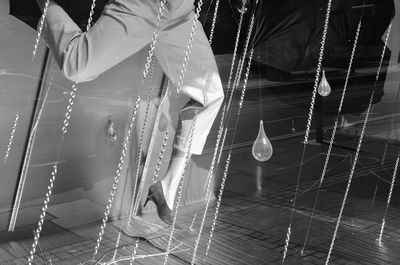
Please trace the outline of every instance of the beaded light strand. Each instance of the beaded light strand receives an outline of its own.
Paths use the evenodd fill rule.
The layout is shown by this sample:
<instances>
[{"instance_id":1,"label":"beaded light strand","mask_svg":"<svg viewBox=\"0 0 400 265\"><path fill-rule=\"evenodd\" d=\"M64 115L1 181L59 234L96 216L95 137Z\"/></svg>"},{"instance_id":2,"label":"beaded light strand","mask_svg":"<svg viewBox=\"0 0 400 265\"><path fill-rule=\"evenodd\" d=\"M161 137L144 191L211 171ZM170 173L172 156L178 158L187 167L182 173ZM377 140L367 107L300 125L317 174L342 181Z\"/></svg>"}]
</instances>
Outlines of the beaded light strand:
<instances>
[{"instance_id":1,"label":"beaded light strand","mask_svg":"<svg viewBox=\"0 0 400 265\"><path fill-rule=\"evenodd\" d=\"M220 0L217 0L216 3L213 16L212 24L209 37L209 42L210 46L212 44L214 32L216 23L217 15L219 7L219 4Z\"/></svg>"},{"instance_id":2,"label":"beaded light strand","mask_svg":"<svg viewBox=\"0 0 400 265\"><path fill-rule=\"evenodd\" d=\"M382 52L380 61L376 76L375 81L374 87L370 97L368 107L365 116L356 151L353 161L352 166L350 173L344 196L339 213L336 224L331 243L329 249L325 264L329 264L331 254L333 249L339 226L340 224L348 194L351 184L355 169L358 159L359 154L363 140L369 116L371 112L375 91L376 85L378 81L386 49L392 26L391 23L388 28L384 45Z\"/></svg>"},{"instance_id":3,"label":"beaded light strand","mask_svg":"<svg viewBox=\"0 0 400 265\"><path fill-rule=\"evenodd\" d=\"M151 94L152 96L153 87L152 85L147 97L145 115L144 119L144 123L142 127L138 144L138 149L136 155L136 170L134 183L130 210L127 225L131 224L133 210L134 208L137 186L138 181L140 172L140 168L142 161L143 143L145 131L147 126L148 116L150 108ZM155 30L153 33L152 39L144 67L142 80L138 90L143 86L144 82L147 78L150 68L150 80L152 80L155 66L154 50L158 34L157 34L162 15L165 8L166 0L160 1L160 6L157 15L157 20ZM114 254L113 259L114 261L117 254L118 249L122 232L122 228L120 228L118 234L116 242ZM134 126L131 123L130 126ZM134 252L137 250L134 248Z\"/></svg>"},{"instance_id":4,"label":"beaded light strand","mask_svg":"<svg viewBox=\"0 0 400 265\"><path fill-rule=\"evenodd\" d=\"M168 144L169 133L167 130L164 135L164 137L162 145L158 159L156 167L153 178L153 184L158 177L158 174L161 167L162 161L166 147L167 142ZM133 252L135 253L133 253L131 262L135 261L134 260L134 256L136 255L136 253L139 243L139 241L137 240L134 247ZM135 182L133 194L133 196L135 195L137 187L137 182L138 180L136 178ZM129 217L128 225L130 224L132 216L132 212ZM131 206L131 213L133 209L133 203Z\"/></svg>"},{"instance_id":5,"label":"beaded light strand","mask_svg":"<svg viewBox=\"0 0 400 265\"><path fill-rule=\"evenodd\" d=\"M186 49L185 54L184 60L182 66L181 72L179 78L177 89L177 93L180 94L183 83L184 76L186 72L190 57L191 51L197 27L198 27L198 21L200 14L201 8L203 4L203 0L199 0L196 10L196 11L192 24L190 35Z\"/></svg>"},{"instance_id":6,"label":"beaded light strand","mask_svg":"<svg viewBox=\"0 0 400 265\"><path fill-rule=\"evenodd\" d=\"M184 76L186 72L188 63L190 58L191 48L193 44L194 38L196 31L202 5L203 5L203 1L201 0L198 3L193 21L192 27L186 51L185 52L184 63L183 61L182 67L177 86L177 94L180 94L183 84ZM186 159L185 164L180 182L177 200L176 207L174 214L173 223L168 243L167 251L164 260L164 264L167 264L168 260L169 253L171 245L173 233L175 228L176 220L182 192L183 189L184 177L187 165L190 159L190 151L195 123L198 112L196 108L194 120L193 118L192 131L189 140L188 146L189 150L186 153Z\"/></svg>"},{"instance_id":7,"label":"beaded light strand","mask_svg":"<svg viewBox=\"0 0 400 265\"><path fill-rule=\"evenodd\" d=\"M169 236L168 243L165 256L164 259L163 265L166 265L168 261L169 254L171 250L172 239L176 225L177 218L178 212L180 205L183 189L185 178L185 174L190 160L191 154L191 149L193 140L193 136L195 129L198 112L198 108L197 110L196 108L190 131L187 148L187 152L185 152L185 160L184 165L181 176L178 190L178 194L176 200L176 202L171 230Z\"/></svg>"},{"instance_id":8,"label":"beaded light strand","mask_svg":"<svg viewBox=\"0 0 400 265\"><path fill-rule=\"evenodd\" d=\"M153 177L152 181L154 184L158 178L160 169L161 169L162 162L166 148L167 142L168 144L169 133L167 130L164 134L164 136L160 152L158 157L156 166Z\"/></svg>"},{"instance_id":9,"label":"beaded light strand","mask_svg":"<svg viewBox=\"0 0 400 265\"><path fill-rule=\"evenodd\" d=\"M329 0L327 7L326 15L324 23L324 27L323 32L321 44L318 61L317 67L312 96L307 122L306 132L304 140L304 144L305 146L308 142L310 131L312 119L312 116L314 108L318 84L321 70L323 58L326 39L326 38L328 31L328 27L331 9L331 6L332 0Z\"/></svg>"},{"instance_id":10,"label":"beaded light strand","mask_svg":"<svg viewBox=\"0 0 400 265\"><path fill-rule=\"evenodd\" d=\"M157 20L155 30L153 33L152 39L146 60L145 67L143 71L143 80L145 80L147 76L151 61L153 60L154 54L155 45L157 40L159 27L160 22L163 15L163 12L165 8L166 4L166 0L162 0L160 3L160 6L157 15Z\"/></svg>"},{"instance_id":11,"label":"beaded light strand","mask_svg":"<svg viewBox=\"0 0 400 265\"><path fill-rule=\"evenodd\" d=\"M230 115L229 113L234 92L239 85L242 74L243 69L245 60L253 29L255 20L255 14L253 13L251 18L248 32L242 57L239 60L238 65L235 76L228 102L228 104L226 110L225 115ZM219 164L222 154L222 152L224 148L225 141L227 134L228 124L226 124L226 126L222 141L219 152L218 161L217 163ZM229 92L229 80L228 82L228 94ZM243 6L246 2L247 1L243 1ZM221 119L225 119L225 117L221 117Z\"/></svg>"},{"instance_id":12,"label":"beaded light strand","mask_svg":"<svg viewBox=\"0 0 400 265\"><path fill-rule=\"evenodd\" d=\"M223 119L220 119L220 122L218 131L217 138L214 149L213 156L209 170L207 175L207 179L204 187L203 190L204 193L207 194L207 191L206 190L208 186L208 184L211 180L214 174L214 170L217 158L219 148L221 140L224 127L223 124ZM226 110L226 106L224 103L223 107L221 116L222 114L223 116Z\"/></svg>"},{"instance_id":13,"label":"beaded light strand","mask_svg":"<svg viewBox=\"0 0 400 265\"><path fill-rule=\"evenodd\" d=\"M220 122L220 126L222 126L223 127L218 130L224 131L223 126L224 128L225 117L228 112L229 111L232 100L232 96L229 96L231 85L234 69L236 62L237 51L241 32L243 21L243 19L245 12L240 12L240 16L238 26L238 30L236 36L233 54L231 64L230 71L228 79L227 90L225 97L225 100L229 98L228 102L225 101L223 106L223 111L221 115ZM218 147L220 150L218 157L218 161L217 163L219 164L222 153L223 148L225 141L227 132L227 128L226 127L224 134L222 142L220 147ZM242 1L242 5L241 9L244 10L245 8L246 1ZM233 87L232 90L231 94L233 94ZM238 62L238 66L239 68L239 64Z\"/></svg>"},{"instance_id":14,"label":"beaded light strand","mask_svg":"<svg viewBox=\"0 0 400 265\"><path fill-rule=\"evenodd\" d=\"M94 11L96 4L96 0L93 0L91 5L88 21L86 27L86 31L89 31L92 25L93 15L94 15Z\"/></svg>"},{"instance_id":15,"label":"beaded light strand","mask_svg":"<svg viewBox=\"0 0 400 265\"><path fill-rule=\"evenodd\" d=\"M358 41L361 25L362 16L361 15L357 28L353 46L351 54L348 68L347 72L344 86L338 110L330 140L328 149L324 163L323 169L321 175L318 188L317 189L317 194L315 199L313 208L308 226L305 239L302 248L301 253L304 253L304 251L310 231L318 200L320 192L321 187L327 172L328 165L335 137L342 108L344 100L351 71L354 57Z\"/></svg>"},{"instance_id":16,"label":"beaded light strand","mask_svg":"<svg viewBox=\"0 0 400 265\"><path fill-rule=\"evenodd\" d=\"M41 36L42 31L44 26L44 22L46 17L48 8L50 1L51 0L47 0L43 9L39 24L38 30L35 42L33 51L33 55L32 59L34 59L36 55L39 43ZM91 6L88 22L86 28L87 32L90 29L93 18L95 5L96 0L93 0Z\"/></svg>"},{"instance_id":17,"label":"beaded light strand","mask_svg":"<svg viewBox=\"0 0 400 265\"><path fill-rule=\"evenodd\" d=\"M240 37L243 20L244 12L240 12L240 16L239 20L238 29L236 36L233 54L232 57L232 59L230 71L228 79L227 89L226 98L228 98L230 88L233 74L235 63L236 65L236 59L238 46ZM246 1L242 1L242 10L243 8L244 10Z\"/></svg>"},{"instance_id":18,"label":"beaded light strand","mask_svg":"<svg viewBox=\"0 0 400 265\"><path fill-rule=\"evenodd\" d=\"M213 16L212 24L209 37L209 44L212 45L213 41L213 37L215 29L216 22L219 6L219 4L220 0L217 0L216 3ZM220 124L217 137L217 143L215 149L218 149L223 128L220 121ZM205 187L204 188L206 187L208 182L210 179L210 174L208 174ZM226 106L225 107L225 103L223 107L222 115L224 115Z\"/></svg>"},{"instance_id":19,"label":"beaded light strand","mask_svg":"<svg viewBox=\"0 0 400 265\"><path fill-rule=\"evenodd\" d=\"M128 224L132 223L131 222L133 209L135 198L137 187L137 183L139 179L140 170L142 161L143 145L144 136L147 125L149 111L150 107L150 102L151 100L152 88L149 92L147 99L146 106L144 122L143 126L141 130L138 146L138 149L136 155L136 170L133 188L132 198L131 202L131 206L128 220Z\"/></svg>"},{"instance_id":20,"label":"beaded light strand","mask_svg":"<svg viewBox=\"0 0 400 265\"><path fill-rule=\"evenodd\" d=\"M137 237L135 241L135 246L133 248L133 252L130 260L129 261L129 265L133 265L133 263L135 260L137 250L139 246L139 237Z\"/></svg>"},{"instance_id":21,"label":"beaded light strand","mask_svg":"<svg viewBox=\"0 0 400 265\"><path fill-rule=\"evenodd\" d=\"M12 128L10 134L10 136L5 153L3 160L4 165L5 164L9 156L11 148L15 134L15 133L19 118L19 112L18 112L15 117Z\"/></svg>"},{"instance_id":22,"label":"beaded light strand","mask_svg":"<svg viewBox=\"0 0 400 265\"><path fill-rule=\"evenodd\" d=\"M140 97L138 96L130 119L129 128L123 144L123 148L121 154L117 168L114 178L112 186L106 207L106 211L104 212L104 216L102 220L102 224L98 236L95 248L93 255L93 260L98 252L100 245L109 216L115 194L118 184L122 168L124 162L130 139L134 125L137 113L137 111L140 101Z\"/></svg>"},{"instance_id":23,"label":"beaded light strand","mask_svg":"<svg viewBox=\"0 0 400 265\"><path fill-rule=\"evenodd\" d=\"M221 150L218 156L218 164L222 153L222 151L226 137L227 131L227 127L224 132L224 125L225 117L227 109L229 109L231 104L231 100L227 103L224 101L220 119L218 132L216 146L214 152L213 159L212 163L216 164L214 159L217 159L216 154L217 154L221 144ZM228 80L227 91L225 98L226 100L228 97L229 91L233 74L234 68L236 62L236 58L239 41L242 25L243 20L244 12L240 12L240 17L239 22L238 29L235 42L231 65L230 72ZM211 175L209 172L206 184L207 185L210 180ZM245 7L245 1L242 1L242 9L246 8ZM210 44L212 41L212 37L210 34ZM216 9L219 2L219 0L216 4ZM213 16L215 16L217 11L215 11ZM216 18L213 18L213 23ZM221 143L221 136L223 140ZM213 26L212 31L213 33Z\"/></svg>"},{"instance_id":24,"label":"beaded light strand","mask_svg":"<svg viewBox=\"0 0 400 265\"><path fill-rule=\"evenodd\" d=\"M112 258L113 262L116 258L118 250L121 237L122 233L120 232L119 231L116 242L116 246L114 250L114 253Z\"/></svg>"},{"instance_id":25,"label":"beaded light strand","mask_svg":"<svg viewBox=\"0 0 400 265\"><path fill-rule=\"evenodd\" d=\"M316 97L318 85L321 69L322 64L326 38L328 31L328 27L332 0L328 1L326 15L324 23L324 27L322 37L321 44L318 61L313 90L311 100L310 107L307 120L306 132L305 133L302 153L299 172L298 173L296 187L294 197L292 204L289 223L286 236L285 243L282 260L282 264L283 264L287 255L291 234L291 229L294 212L294 208L296 204L296 202L303 163L304 161L306 147L308 143L308 139L309 137L312 119Z\"/></svg>"},{"instance_id":26,"label":"beaded light strand","mask_svg":"<svg viewBox=\"0 0 400 265\"><path fill-rule=\"evenodd\" d=\"M399 154L398 154L394 168L391 185L390 188L386 204L386 206L383 218L382 217L382 222L378 239L378 243L381 244L385 225L386 221L386 217L388 212L388 210L391 200L393 190L397 174L398 167L399 163Z\"/></svg>"},{"instance_id":27,"label":"beaded light strand","mask_svg":"<svg viewBox=\"0 0 400 265\"><path fill-rule=\"evenodd\" d=\"M73 101L76 96L77 88L77 81L71 88L70 96L66 110L65 117L61 131L62 131L62 135L58 150L57 158L55 163L54 163L49 186L48 185L48 190L45 196L44 205L39 219L38 226L35 232L34 239L28 260L28 264L31 265L38 243L42 229L50 198L54 184L55 178L57 173L58 165L58 161L61 151L63 141L67 132L72 111ZM47 12L47 8L50 0L48 0L45 5L41 19L40 25L35 46L33 54L35 56L37 48L38 41L40 37ZM90 30L92 19L93 13L94 15L95 0L93 0L86 30Z\"/></svg>"},{"instance_id":28,"label":"beaded light strand","mask_svg":"<svg viewBox=\"0 0 400 265\"><path fill-rule=\"evenodd\" d=\"M155 29L153 33L152 40L150 44L150 47L144 68L142 82L140 86L141 87L146 79L149 71L150 66L154 60L154 50L158 35L159 26L166 4L166 0L161 0L160 5L157 16L157 21ZM136 174L136 178L134 182L134 190L131 202L130 212L129 214L128 225L132 219L132 215L137 212L139 205L135 198L139 199L142 195L143 189L145 182L145 178L142 178L139 184L139 189L138 186L138 177L139 179L138 173L140 162L142 149L140 141L139 144L139 150L137 156L137 165L138 165ZM146 110L148 113L150 102L148 99ZM144 125L141 132L144 133L145 127ZM147 114L145 119L147 121ZM139 194L136 194L136 190L137 192ZM169 81L168 84L169 87ZM153 72L154 68L152 71Z\"/></svg>"},{"instance_id":29,"label":"beaded light strand","mask_svg":"<svg viewBox=\"0 0 400 265\"><path fill-rule=\"evenodd\" d=\"M222 199L223 192L228 174L229 167L231 159L232 147L232 143L229 151L228 156L225 162L225 167L218 195L216 206L209 237L207 243L205 254L207 256L209 252L214 231ZM254 48L250 49L248 64L244 80L240 98L239 107L237 113L235 125L233 133L232 142L233 144L235 137L236 133L236 129L238 125L240 115L243 104L245 94L247 86L248 77L249 77L250 68L253 56Z\"/></svg>"},{"instance_id":30,"label":"beaded light strand","mask_svg":"<svg viewBox=\"0 0 400 265\"><path fill-rule=\"evenodd\" d=\"M223 118L221 118L220 123L221 128L220 128L217 139L216 148L214 151L213 159L209 170L207 179L206 200L206 204L199 231L195 244L192 257L191 264L193 265L196 259L197 251L200 240L206 217L211 198L211 185L214 172L215 163L218 150L218 145L220 141L221 137L223 122ZM254 22L254 13L250 23L249 29L246 40L244 52L240 65L242 69L244 64L244 59L246 55L251 36L253 28ZM230 103L232 100L233 90L239 85L239 81L235 81L236 86L233 86L231 97L229 99ZM221 145L221 150L220 154L222 153L222 149L224 142L226 138L226 134L227 130L225 128L225 132L222 144ZM227 104L229 105L223 107L223 115L227 109L231 105ZM250 68L248 68L246 75L246 86L249 73ZM237 71L237 78L235 79L240 79L241 71ZM252 49L250 56L252 60L253 53ZM222 192L221 195L222 197Z\"/></svg>"},{"instance_id":31,"label":"beaded light strand","mask_svg":"<svg viewBox=\"0 0 400 265\"><path fill-rule=\"evenodd\" d=\"M128 264L133 265L133 263L135 259L137 251L139 244L139 237L137 237L135 241L135 244L132 255L131 256L130 263Z\"/></svg>"},{"instance_id":32,"label":"beaded light strand","mask_svg":"<svg viewBox=\"0 0 400 265\"><path fill-rule=\"evenodd\" d=\"M32 56L32 60L35 58L37 51L41 35L43 29L44 23L47 13L48 7L50 0L47 0L43 9L39 24L39 26L35 42Z\"/></svg>"},{"instance_id":33,"label":"beaded light strand","mask_svg":"<svg viewBox=\"0 0 400 265\"><path fill-rule=\"evenodd\" d=\"M40 234L42 230L48 206L54 185L55 178L58 170L58 162L61 152L63 142L68 129L72 109L73 101L76 96L77 89L76 84L72 86L70 96L66 110L62 128L61 127L62 134L61 139L59 145L55 163L54 163L47 191L44 201L41 213L39 218L37 230L36 228L34 236L34 241L32 244L28 259L28 264L30 265L32 264L38 243L39 242Z\"/></svg>"}]
</instances>

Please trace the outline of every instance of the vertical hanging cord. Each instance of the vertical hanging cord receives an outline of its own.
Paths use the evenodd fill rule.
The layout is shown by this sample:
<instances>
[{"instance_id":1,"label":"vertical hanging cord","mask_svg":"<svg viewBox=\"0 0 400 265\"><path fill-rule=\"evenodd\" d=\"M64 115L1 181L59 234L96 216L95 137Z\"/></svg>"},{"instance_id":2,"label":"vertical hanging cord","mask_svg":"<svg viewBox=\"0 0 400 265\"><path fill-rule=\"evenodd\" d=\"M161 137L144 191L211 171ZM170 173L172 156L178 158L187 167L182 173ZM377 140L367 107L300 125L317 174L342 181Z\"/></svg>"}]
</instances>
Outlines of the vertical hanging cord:
<instances>
[{"instance_id":1,"label":"vertical hanging cord","mask_svg":"<svg viewBox=\"0 0 400 265\"><path fill-rule=\"evenodd\" d=\"M218 195L218 198L216 203L216 207L209 236L207 243L205 254L207 256L209 252L215 228L222 199L223 192L228 174L231 158L232 148L236 135L237 128L242 107L247 86L247 83L254 50L253 46L250 50L249 59L247 68L241 94L238 111L237 112L235 124L233 133L232 140L229 151L228 156L225 162L225 166L223 175Z\"/></svg>"},{"instance_id":2,"label":"vertical hanging cord","mask_svg":"<svg viewBox=\"0 0 400 265\"><path fill-rule=\"evenodd\" d=\"M282 264L283 264L287 255L291 234L291 229L294 212L299 185L305 154L306 147L308 143L313 113L315 102L318 84L322 64L325 45L326 38L328 31L328 27L332 0L329 0L328 5L327 3L327 8L321 44L318 61L316 73L309 111L308 115L306 131L304 138L304 141L302 151L300 166L296 184L295 192L293 202L291 208L290 218L286 236L285 243L282 260Z\"/></svg>"},{"instance_id":3,"label":"vertical hanging cord","mask_svg":"<svg viewBox=\"0 0 400 265\"><path fill-rule=\"evenodd\" d=\"M332 239L329 249L325 264L327 265L329 263L331 254L333 249L338 230L341 220L348 194L351 184L358 158L366 128L369 116L371 112L375 91L376 87L379 77L383 61L387 43L389 38L392 26L392 23L390 23L387 33L384 45L382 52L380 61L376 76L375 81L371 95L369 101L368 109L367 109L361 132L353 162L345 192L344 196L339 213Z\"/></svg>"},{"instance_id":4,"label":"vertical hanging cord","mask_svg":"<svg viewBox=\"0 0 400 265\"><path fill-rule=\"evenodd\" d=\"M43 28L45 19L47 14L48 6L50 1L48 0L45 3L44 9L43 9L39 24L39 25L36 38L32 55L32 60L35 58L37 51Z\"/></svg>"},{"instance_id":5,"label":"vertical hanging cord","mask_svg":"<svg viewBox=\"0 0 400 265\"><path fill-rule=\"evenodd\" d=\"M207 179L206 200L206 204L199 231L198 234L195 244L192 257L191 264L193 265L195 264L197 252L198 248L206 217L209 205L211 198L211 187L212 179L214 171L215 162L218 144L221 135L219 133L219 137L217 139L216 150L214 150L213 160L212 161L208 175ZM247 51L249 45L254 24L254 14L252 15L250 24L246 40L245 47L245 52ZM249 74L249 69L251 68L248 68L246 74L246 85L247 83L248 76ZM253 54L253 50L251 50L251 56L250 61L252 58ZM242 62L243 62L246 55L244 54L242 58ZM239 81L236 81L237 86L239 85ZM228 114L228 122L229 120L230 114L229 116ZM224 109L225 111L225 105L224 107L223 111ZM250 63L249 61L249 65L250 67ZM244 63L242 63L243 67ZM240 78L239 76L238 79Z\"/></svg>"},{"instance_id":6,"label":"vertical hanging cord","mask_svg":"<svg viewBox=\"0 0 400 265\"><path fill-rule=\"evenodd\" d=\"M63 126L61 129L62 134L61 139L59 143L55 162L54 162L52 171L51 176L43 204L37 227L34 234L34 241L32 244L28 259L28 264L31 265L33 261L35 252L36 252L36 248L39 242L40 235L43 228L44 221L47 211L48 206L54 185L55 180L58 170L58 163L61 152L64 139L68 129L72 109L73 101L76 96L77 86L73 84L71 93L70 91L70 96L67 107L64 117Z\"/></svg>"},{"instance_id":7,"label":"vertical hanging cord","mask_svg":"<svg viewBox=\"0 0 400 265\"><path fill-rule=\"evenodd\" d=\"M362 23L362 19L364 11L364 7L363 7L359 22L356 31L355 37L351 54L348 67L344 86L335 121L330 141L323 168L320 179L318 188L317 189L317 194L314 203L306 234L301 252L303 254L307 242L316 208L319 197L321 187L327 172L328 165L333 145L338 125L339 120L341 113L344 100L347 89L348 82L350 77L352 67L355 53L358 41L360 31Z\"/></svg>"},{"instance_id":8,"label":"vertical hanging cord","mask_svg":"<svg viewBox=\"0 0 400 265\"><path fill-rule=\"evenodd\" d=\"M260 120L263 120L262 109L262 100L261 81L261 63L260 61L262 60L258 60L258 77L259 95L259 110ZM260 14L258 14L256 26L256 30L254 39L259 34L260 24L260 18L261 18ZM260 59L260 45L258 45L257 48L257 53L259 57L258 59ZM260 5L259 10L262 10L262 6L261 7Z\"/></svg>"},{"instance_id":9,"label":"vertical hanging cord","mask_svg":"<svg viewBox=\"0 0 400 265\"><path fill-rule=\"evenodd\" d=\"M10 134L9 140L7 146L3 160L4 165L5 164L10 154L10 152L13 141L15 134L15 133L19 118L19 112L16 113L12 128Z\"/></svg>"},{"instance_id":10,"label":"vertical hanging cord","mask_svg":"<svg viewBox=\"0 0 400 265\"><path fill-rule=\"evenodd\" d=\"M209 44L211 45L213 41L213 37L216 23L217 15L219 7L219 4L220 0L217 0L216 3L214 12L213 17L212 24L209 37Z\"/></svg>"},{"instance_id":11,"label":"vertical hanging cord","mask_svg":"<svg viewBox=\"0 0 400 265\"><path fill-rule=\"evenodd\" d=\"M45 196L44 204L40 215L37 228L34 234L34 241L32 244L28 259L28 264L31 265L33 261L37 246L39 242L40 234L42 230L43 225L51 195L58 169L58 161L60 156L63 143L65 136L67 132L72 111L73 101L76 96L77 88L78 83L76 82L71 89L70 96L66 110L65 114L65 118L63 122L63 127L61 128L62 134L59 144L55 162L51 173L50 183L47 188L47 192ZM47 0L41 18L40 24L36 41L33 53L33 58L35 57L40 37L44 23L45 18L47 13L47 9L49 4L49 0ZM86 29L89 30L91 26L92 18L94 13L95 3L96 0L93 0Z\"/></svg>"},{"instance_id":12,"label":"vertical hanging cord","mask_svg":"<svg viewBox=\"0 0 400 265\"><path fill-rule=\"evenodd\" d=\"M123 148L122 151L117 168L113 181L112 187L107 203L106 207L106 211L104 212L104 216L102 220L102 224L98 236L96 243L95 249L93 255L94 260L98 252L105 230L111 209L113 200L115 195L119 180L122 168L128 148L132 131L133 131L134 123L135 121L140 100L140 98L138 95L135 106L131 115L130 123L129 124L129 128L123 144Z\"/></svg>"},{"instance_id":13,"label":"vertical hanging cord","mask_svg":"<svg viewBox=\"0 0 400 265\"><path fill-rule=\"evenodd\" d=\"M232 103L234 93L237 87L239 87L239 83L242 75L242 71L244 66L244 62L247 54L248 48L250 41L252 31L254 24L255 16L255 12L254 12L251 17L248 34L246 40L245 47L244 47L242 56L238 63L238 65L234 81L232 87L228 102L224 116L221 116L221 119L225 119L226 126L225 127L224 136L223 134L222 142L220 147L219 154L217 162L219 164L222 154L222 152L224 148L226 136L227 136L228 124L230 117L230 113L231 101ZM257 6L258 2L257 0L256 4ZM227 116L226 120L225 118Z\"/></svg>"},{"instance_id":14,"label":"vertical hanging cord","mask_svg":"<svg viewBox=\"0 0 400 265\"><path fill-rule=\"evenodd\" d=\"M189 62L190 58L191 50L198 25L198 21L200 14L201 9L203 4L203 0L200 0L196 9L196 12L192 23L192 27L189 38L185 53L185 55L180 74L177 89L177 94L180 94L183 85L184 79L185 74L187 70L187 66Z\"/></svg>"},{"instance_id":15,"label":"vertical hanging cord","mask_svg":"<svg viewBox=\"0 0 400 265\"><path fill-rule=\"evenodd\" d=\"M391 183L389 192L386 204L386 206L384 214L382 220L380 231L378 239L378 243L381 244L385 225L386 221L386 218L391 200L392 194L394 187L395 181L396 179L399 162L399 158L400 152L398 152L397 158L395 164L392 177L392 181Z\"/></svg>"},{"instance_id":16,"label":"vertical hanging cord","mask_svg":"<svg viewBox=\"0 0 400 265\"><path fill-rule=\"evenodd\" d=\"M120 159L114 179L105 213L104 214L103 223L101 226L94 252L93 259L97 255L103 235L105 231L106 223L112 207L112 203L118 184L121 170L125 160L126 153L129 143L129 139L132 133L136 116L140 102L140 97L138 97L136 102L130 122L129 127ZM132 215L139 176L141 160L141 156L143 148L142 146L148 117L153 86L148 93L146 104L144 123L141 130L136 159L136 170L131 205L127 225L131 224ZM165 8L166 0L160 1L160 6L157 15L157 21L150 45L150 46L144 67L142 79L138 89L140 91L149 73L149 69L151 68L150 74L152 79L154 68L154 50L157 39L160 22L163 15L163 11ZM116 242L113 256L113 260L115 260L118 251L122 230L120 226ZM138 245L138 241L135 245L133 252L136 253L136 249ZM132 259L131 262L133 262L135 255L131 254Z\"/></svg>"},{"instance_id":17,"label":"vertical hanging cord","mask_svg":"<svg viewBox=\"0 0 400 265\"><path fill-rule=\"evenodd\" d=\"M224 127L225 117L227 112L230 108L231 102L232 100L230 96L229 96L232 79L235 63L236 65L236 58L240 35L242 27L244 12L239 12L241 13L238 26L238 30L236 36L233 55L229 74L227 87L225 95L225 100L223 106L219 124L218 134L217 138L218 144L221 143L221 138L224 131ZM226 138L227 129L225 129L225 131L223 139L221 146L218 145L216 148L218 153L218 149L220 149L219 157L221 157L221 155L224 144L225 136ZM246 9L245 8L246 1L242 1L242 10ZM225 101L229 98L228 102ZM205 182L208 183L209 179ZM218 162L219 164L219 158L218 160L217 164Z\"/></svg>"},{"instance_id":18,"label":"vertical hanging cord","mask_svg":"<svg viewBox=\"0 0 400 265\"><path fill-rule=\"evenodd\" d=\"M195 108L195 115L192 121L188 143L187 152L185 152L185 160L184 165L181 176L178 191L173 219L171 230L169 236L166 252L164 259L163 265L167 265L168 261L169 254L171 250L171 246L174 232L176 225L177 218L178 214L178 210L180 206L182 196L186 170L190 160L192 143L193 141L193 136L195 129L198 112L197 108L196 110Z\"/></svg>"}]
</instances>

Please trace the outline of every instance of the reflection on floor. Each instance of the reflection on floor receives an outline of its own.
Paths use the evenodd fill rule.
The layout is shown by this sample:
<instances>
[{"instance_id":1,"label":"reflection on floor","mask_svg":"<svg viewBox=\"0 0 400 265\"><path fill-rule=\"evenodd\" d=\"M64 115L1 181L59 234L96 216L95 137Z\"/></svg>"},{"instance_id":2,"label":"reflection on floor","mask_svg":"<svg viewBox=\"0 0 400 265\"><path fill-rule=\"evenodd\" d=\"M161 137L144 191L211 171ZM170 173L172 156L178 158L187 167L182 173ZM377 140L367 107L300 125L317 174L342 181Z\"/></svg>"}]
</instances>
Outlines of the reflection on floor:
<instances>
[{"instance_id":1,"label":"reflection on floor","mask_svg":"<svg viewBox=\"0 0 400 265\"><path fill-rule=\"evenodd\" d=\"M196 264L280 264L286 235L299 168L300 154L302 147L300 137L273 142L274 154L270 161L261 163L252 158L250 146L234 149L228 178L209 254L205 257L205 251L215 210L215 204L210 209L197 254ZM400 264L400 255L397 250L400 237L400 199L398 186L396 183L386 219L386 224L381 245L377 241L385 210L394 164L399 146L390 142L383 158L386 140L372 137L366 139L361 152L330 261L331 264ZM306 150L306 158L302 170L298 195L294 214L291 239L286 264L324 264L332 237L354 155L354 151L339 147L334 147L327 174L322 186L304 253L301 252L318 188L318 184L327 148L326 144L309 144ZM90 211L99 206L87 200L75 201L76 212L72 216L58 208L50 208L41 238L34 264L98 264L91 260L100 224L90 219ZM173 250L169 256L168 264L188 264L191 260L196 231L198 230L203 212L197 208L180 215L178 221L184 228L175 230L176 235L171 245ZM32 226L26 226L11 234L0 234L0 265L27 264L26 259L32 240ZM170 230L161 226L147 241L141 239L136 250L135 264L162 264ZM111 260L119 231L119 220L108 223L97 258L104 256L103 262ZM129 257L133 251L137 240L122 233L116 258ZM351 149L355 147L357 138L345 133L336 140L337 144ZM222 175L224 165L224 158L218 169L217 177ZM125 262L104 264L129 264L129 260ZM79 218L86 216L85 220Z\"/></svg>"}]
</instances>

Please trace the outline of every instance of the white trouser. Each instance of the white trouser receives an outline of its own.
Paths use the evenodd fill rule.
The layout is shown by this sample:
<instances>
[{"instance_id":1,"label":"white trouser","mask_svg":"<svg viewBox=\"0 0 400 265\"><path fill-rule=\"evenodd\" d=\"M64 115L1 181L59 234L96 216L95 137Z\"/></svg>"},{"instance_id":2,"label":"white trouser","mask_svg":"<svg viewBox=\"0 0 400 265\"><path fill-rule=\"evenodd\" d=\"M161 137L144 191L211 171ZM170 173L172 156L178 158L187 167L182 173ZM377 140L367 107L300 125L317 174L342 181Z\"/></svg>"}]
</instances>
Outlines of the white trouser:
<instances>
[{"instance_id":1,"label":"white trouser","mask_svg":"<svg viewBox=\"0 0 400 265\"><path fill-rule=\"evenodd\" d=\"M158 5L159 1L152 1L116 0L109 3L99 19L88 32L83 33L79 28L59 6L53 5L48 8L43 34L64 74L68 79L78 82L82 82L92 80L102 73L143 48L151 42L156 23ZM198 110L191 149L192 154L201 154L208 135L223 100L223 90L213 53L200 23L198 23L190 53L190 59L185 73L180 93L191 99L187 105L180 110L178 126L175 142L175 147L182 150L186 150L192 122L196 108ZM194 14L193 9L186 4L179 5L176 9L166 8L159 27L155 51L155 55L160 65L172 84L177 87L193 23Z\"/></svg>"}]
</instances>

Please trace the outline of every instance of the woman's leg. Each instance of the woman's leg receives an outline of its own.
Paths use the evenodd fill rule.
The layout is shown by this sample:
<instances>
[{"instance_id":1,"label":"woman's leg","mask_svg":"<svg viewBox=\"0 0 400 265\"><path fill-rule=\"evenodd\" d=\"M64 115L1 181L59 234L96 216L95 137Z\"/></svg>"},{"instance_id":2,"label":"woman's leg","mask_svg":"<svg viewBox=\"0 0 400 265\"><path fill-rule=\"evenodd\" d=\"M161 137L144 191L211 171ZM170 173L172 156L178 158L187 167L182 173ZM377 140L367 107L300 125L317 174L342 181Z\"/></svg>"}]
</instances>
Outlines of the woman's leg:
<instances>
[{"instance_id":1,"label":"woman's leg","mask_svg":"<svg viewBox=\"0 0 400 265\"><path fill-rule=\"evenodd\" d=\"M174 147L169 166L165 177L161 182L165 198L170 209L173 209L174 200L182 173L184 169L186 159L185 154L201 154L208 135L215 119L219 111L224 96L221 82L215 60L211 48L200 24L199 23L191 50L190 60L185 73L180 93L191 99L187 105L179 111L179 117L178 126L174 141ZM155 51L159 63L172 84L176 87L178 83L180 74L190 32L193 24L191 18L179 24L162 31L159 36L158 45ZM189 139L193 129L192 142L189 148ZM172 86L172 96L178 91Z\"/></svg>"}]
</instances>

